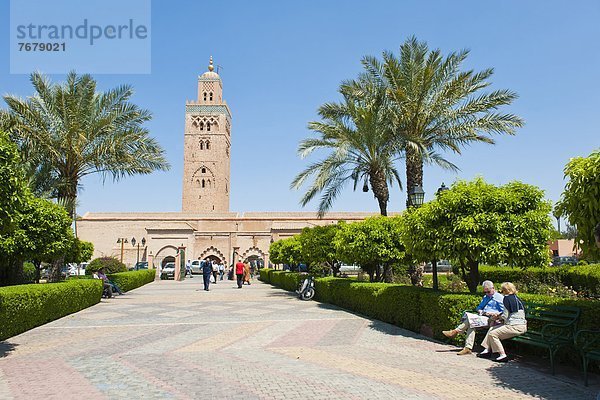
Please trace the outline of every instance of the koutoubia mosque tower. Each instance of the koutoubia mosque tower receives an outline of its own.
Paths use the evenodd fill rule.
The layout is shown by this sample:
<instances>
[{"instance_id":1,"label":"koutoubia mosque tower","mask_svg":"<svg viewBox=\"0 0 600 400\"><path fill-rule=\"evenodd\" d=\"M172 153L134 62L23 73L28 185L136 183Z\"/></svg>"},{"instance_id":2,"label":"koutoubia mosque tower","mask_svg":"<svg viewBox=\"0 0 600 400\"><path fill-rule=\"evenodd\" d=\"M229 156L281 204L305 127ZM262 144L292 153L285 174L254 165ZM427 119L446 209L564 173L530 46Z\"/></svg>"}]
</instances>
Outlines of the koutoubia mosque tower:
<instances>
[{"instance_id":1,"label":"koutoubia mosque tower","mask_svg":"<svg viewBox=\"0 0 600 400\"><path fill-rule=\"evenodd\" d=\"M229 207L231 129L231 113L226 103L223 99L223 88L221 78L214 70L213 61L211 56L208 70L198 78L198 92L197 101L186 103L184 142L184 160L182 212L229 212Z\"/></svg>"},{"instance_id":2,"label":"koutoubia mosque tower","mask_svg":"<svg viewBox=\"0 0 600 400\"><path fill-rule=\"evenodd\" d=\"M361 220L372 214L351 212L329 213L319 220L315 211L299 212L246 212L242 214L230 211L231 172L232 116L229 106L223 99L223 83L213 64L211 56L207 71L200 75L197 82L197 100L186 102L185 107L182 201L182 212L127 213L117 212L87 213L77 221L79 238L94 243L94 258L104 256L121 257L129 267L137 262L152 259L156 266L174 260L178 249L185 248L186 259L212 259L229 265L238 259L245 261L252 260L266 266L270 264L268 253L271 242L297 234L305 227L337 223L341 220L352 221ZM291 192L284 192L280 196L296 196ZM143 248L139 248L143 238Z\"/></svg>"}]
</instances>

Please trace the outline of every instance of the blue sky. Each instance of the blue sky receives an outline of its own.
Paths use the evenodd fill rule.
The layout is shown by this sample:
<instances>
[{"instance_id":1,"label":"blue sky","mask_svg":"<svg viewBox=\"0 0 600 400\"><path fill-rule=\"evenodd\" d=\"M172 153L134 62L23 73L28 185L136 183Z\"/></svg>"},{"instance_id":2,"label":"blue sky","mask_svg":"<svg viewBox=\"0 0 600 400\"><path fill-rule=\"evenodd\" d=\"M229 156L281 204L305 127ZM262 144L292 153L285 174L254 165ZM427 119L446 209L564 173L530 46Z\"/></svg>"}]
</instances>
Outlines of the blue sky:
<instances>
[{"instance_id":1,"label":"blue sky","mask_svg":"<svg viewBox=\"0 0 600 400\"><path fill-rule=\"evenodd\" d=\"M600 146L600 137L596 121L600 100L600 2L524 1L483 2L477 1L235 1L152 1L152 73L141 75L95 75L102 90L127 82L136 88L134 102L152 111L154 117L147 127L162 145L172 166L172 170L103 184L99 176L88 176L79 198L79 211L180 211L181 204L183 133L185 101L196 97L197 76L205 71L210 54L221 68L225 99L233 112L231 211L301 211L298 201L302 193L288 189L292 178L309 162L296 157L297 142L311 134L306 128L307 122L315 119L319 104L338 99L337 89L341 80L355 77L361 70L360 58L365 55L380 55L383 50L395 50L411 34L446 53L464 48L472 50L464 68L494 68L493 87L515 90L521 97L508 109L527 120L516 136L498 137L496 146L477 145L466 148L462 156L448 155L462 170L457 174L426 166L424 188L429 199L442 182L449 184L458 178L471 179L478 175L497 185L516 179L542 187L550 200L557 201L564 186L563 167L571 157L584 156ZM27 75L9 75L9 1L0 0L0 13L4 22L0 26L0 94L31 95L32 89ZM332 208L337 211L379 211L371 193L353 192L350 185ZM396 187L391 190L389 211L403 210L406 195ZM136 62L123 53L121 63ZM303 210L317 210L314 201ZM65 75L51 75L53 80L62 80Z\"/></svg>"}]
</instances>

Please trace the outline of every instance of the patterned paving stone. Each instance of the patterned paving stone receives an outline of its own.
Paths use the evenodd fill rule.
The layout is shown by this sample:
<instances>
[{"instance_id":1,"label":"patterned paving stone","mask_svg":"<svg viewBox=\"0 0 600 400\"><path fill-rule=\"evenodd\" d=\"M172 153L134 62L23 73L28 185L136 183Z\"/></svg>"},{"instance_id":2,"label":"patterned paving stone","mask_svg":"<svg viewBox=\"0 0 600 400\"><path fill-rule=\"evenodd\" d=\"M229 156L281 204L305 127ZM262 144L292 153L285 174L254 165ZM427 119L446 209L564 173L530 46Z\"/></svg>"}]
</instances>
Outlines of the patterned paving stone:
<instances>
[{"instance_id":1,"label":"patterned paving stone","mask_svg":"<svg viewBox=\"0 0 600 400\"><path fill-rule=\"evenodd\" d=\"M0 344L0 400L36 399L279 399L481 399L485 394L504 399L542 398L555 400L582 399L596 400L600 386L598 377L593 377L590 388L583 387L580 377L555 376L516 362L500 365L471 356L457 357L455 348L388 324L364 318L331 305L300 301L294 295L258 282L239 290L230 282L220 282L208 292L201 290L201 278L182 282L164 281L152 283L120 297L104 300L97 305L12 338Z\"/></svg>"}]
</instances>

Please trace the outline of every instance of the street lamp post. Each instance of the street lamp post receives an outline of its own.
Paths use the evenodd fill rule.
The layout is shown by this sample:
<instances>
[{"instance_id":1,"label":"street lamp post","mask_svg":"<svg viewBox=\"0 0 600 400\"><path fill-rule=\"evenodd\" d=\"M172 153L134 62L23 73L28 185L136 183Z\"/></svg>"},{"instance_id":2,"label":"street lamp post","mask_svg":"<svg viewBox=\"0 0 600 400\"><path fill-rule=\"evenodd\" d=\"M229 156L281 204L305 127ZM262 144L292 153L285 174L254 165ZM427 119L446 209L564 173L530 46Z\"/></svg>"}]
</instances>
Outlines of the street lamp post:
<instances>
[{"instance_id":1,"label":"street lamp post","mask_svg":"<svg viewBox=\"0 0 600 400\"><path fill-rule=\"evenodd\" d=\"M137 252L136 265L136 267L139 262L140 243L139 241L138 243L135 238L136 237L132 237L131 242L132 246L135 247L137 242ZM146 240L144 237L141 239L141 244L145 249Z\"/></svg>"},{"instance_id":2,"label":"street lamp post","mask_svg":"<svg viewBox=\"0 0 600 400\"><path fill-rule=\"evenodd\" d=\"M423 204L424 200L424 197L425 193L421 185L417 184L416 184L411 188L409 189L408 196L408 205L414 207L419 207Z\"/></svg>"},{"instance_id":3,"label":"street lamp post","mask_svg":"<svg viewBox=\"0 0 600 400\"><path fill-rule=\"evenodd\" d=\"M118 238L117 243L120 244L121 247L120 258L121 263L123 263L124 249L124 244L129 242L128 241L126 238L120 237L122 238Z\"/></svg>"},{"instance_id":4,"label":"street lamp post","mask_svg":"<svg viewBox=\"0 0 600 400\"><path fill-rule=\"evenodd\" d=\"M437 261L438 261L435 257L432 261L433 284L433 290L438 290L439 288L438 272L437 267ZM440 187L436 192L436 196L438 196L438 197L445 192L449 190L449 188L442 182L441 186Z\"/></svg>"}]
</instances>

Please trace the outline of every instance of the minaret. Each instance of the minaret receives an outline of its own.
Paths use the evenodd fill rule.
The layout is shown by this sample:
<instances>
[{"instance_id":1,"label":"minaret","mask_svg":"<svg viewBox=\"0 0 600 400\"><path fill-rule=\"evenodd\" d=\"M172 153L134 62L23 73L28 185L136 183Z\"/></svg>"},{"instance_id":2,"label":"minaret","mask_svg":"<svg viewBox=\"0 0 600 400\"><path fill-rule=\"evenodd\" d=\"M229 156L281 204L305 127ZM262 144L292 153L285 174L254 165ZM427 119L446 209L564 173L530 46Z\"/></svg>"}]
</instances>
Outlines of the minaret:
<instances>
[{"instance_id":1,"label":"minaret","mask_svg":"<svg viewBox=\"0 0 600 400\"><path fill-rule=\"evenodd\" d=\"M214 71L213 60L211 55L207 72L198 77L198 96L197 101L187 102L186 107L184 141L184 165L182 207L182 212L198 213L229 212L230 170L230 147L231 113L226 103L222 98L222 82L220 76Z\"/></svg>"}]
</instances>

